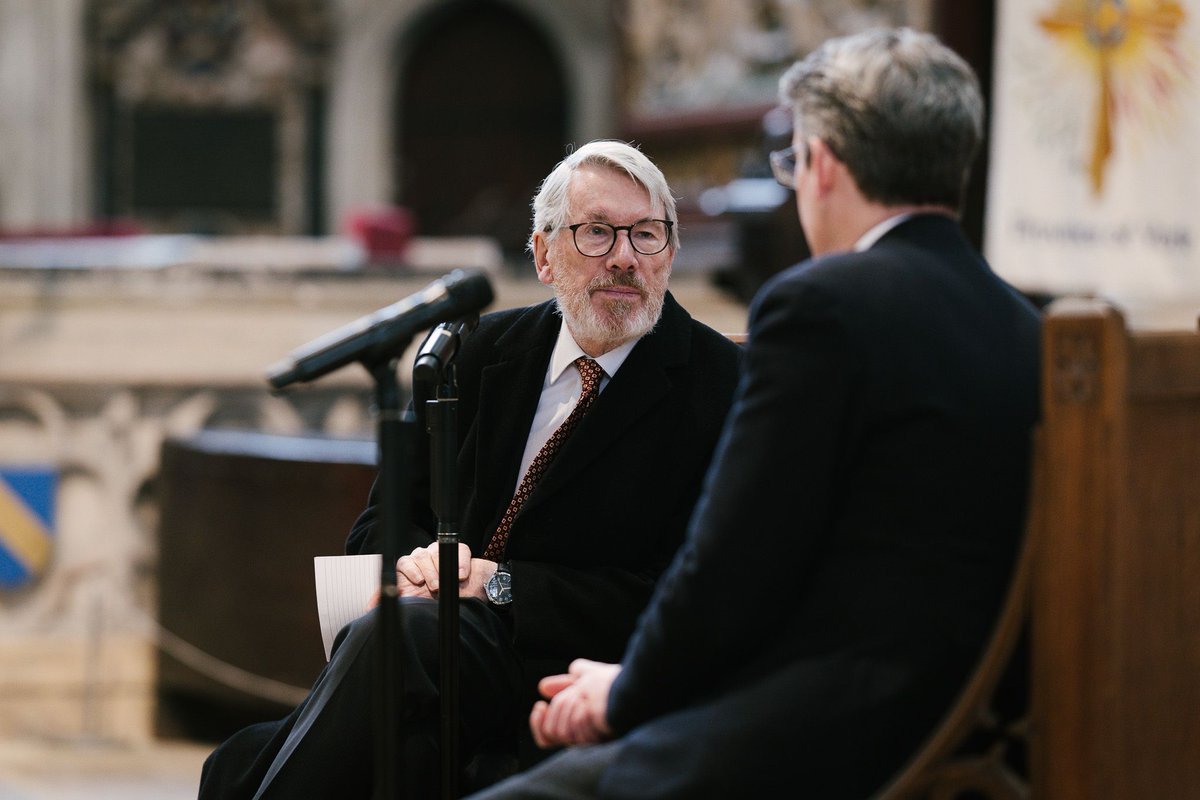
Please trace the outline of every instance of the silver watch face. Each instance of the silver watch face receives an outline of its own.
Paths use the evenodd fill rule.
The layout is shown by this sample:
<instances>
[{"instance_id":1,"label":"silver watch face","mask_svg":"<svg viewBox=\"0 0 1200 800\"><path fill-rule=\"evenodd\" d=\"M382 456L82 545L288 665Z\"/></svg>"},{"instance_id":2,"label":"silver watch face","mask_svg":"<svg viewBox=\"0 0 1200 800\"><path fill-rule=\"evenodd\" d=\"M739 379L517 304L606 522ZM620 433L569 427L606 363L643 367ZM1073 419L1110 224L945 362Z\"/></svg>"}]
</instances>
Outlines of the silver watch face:
<instances>
[{"instance_id":1,"label":"silver watch face","mask_svg":"<svg viewBox=\"0 0 1200 800\"><path fill-rule=\"evenodd\" d=\"M512 602L511 579L511 573L505 570L497 570L488 581L485 588L488 600L495 605L506 605Z\"/></svg>"}]
</instances>

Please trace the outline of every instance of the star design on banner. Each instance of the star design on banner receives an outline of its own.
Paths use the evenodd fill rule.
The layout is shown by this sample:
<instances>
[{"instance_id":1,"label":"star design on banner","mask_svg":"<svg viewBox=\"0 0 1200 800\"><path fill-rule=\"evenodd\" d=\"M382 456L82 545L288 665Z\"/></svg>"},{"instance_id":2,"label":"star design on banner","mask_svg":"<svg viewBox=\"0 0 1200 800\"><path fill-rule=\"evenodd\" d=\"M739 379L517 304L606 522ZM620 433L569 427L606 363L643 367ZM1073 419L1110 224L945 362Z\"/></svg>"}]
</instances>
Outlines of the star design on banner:
<instances>
[{"instance_id":1,"label":"star design on banner","mask_svg":"<svg viewBox=\"0 0 1200 800\"><path fill-rule=\"evenodd\" d=\"M1186 16L1180 4L1171 0L1059 0L1056 9L1039 17L1040 27L1078 55L1096 76L1098 94L1092 130L1088 172L1093 193L1100 196L1103 192L1108 164L1116 146L1118 120L1170 102L1179 84L1187 79L1190 70L1179 46L1179 33Z\"/></svg>"}]
</instances>

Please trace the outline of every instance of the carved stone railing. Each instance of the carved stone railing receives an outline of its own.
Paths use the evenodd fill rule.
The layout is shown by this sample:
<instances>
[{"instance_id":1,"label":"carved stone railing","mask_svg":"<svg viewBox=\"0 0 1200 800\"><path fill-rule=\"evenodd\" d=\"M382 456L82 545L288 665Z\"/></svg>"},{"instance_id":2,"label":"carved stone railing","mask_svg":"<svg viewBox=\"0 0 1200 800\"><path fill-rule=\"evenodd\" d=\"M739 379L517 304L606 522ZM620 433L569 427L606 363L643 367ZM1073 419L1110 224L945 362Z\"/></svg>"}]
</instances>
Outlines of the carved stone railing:
<instances>
[{"instance_id":1,"label":"carved stone railing","mask_svg":"<svg viewBox=\"0 0 1200 800\"><path fill-rule=\"evenodd\" d=\"M18 587L0 590L0 735L135 740L152 735L155 648L163 638L155 620L158 504L155 483L163 440L211 428L372 439L369 381L364 371L352 367L280 396L270 392L263 376L267 366L310 339L425 287L437 274L262 265L237 267L173 265L149 268L0 268L0 468L38 466L58 475L51 551L38 576ZM505 291L511 302L523 302L526 288Z\"/></svg>"},{"instance_id":2,"label":"carved stone railing","mask_svg":"<svg viewBox=\"0 0 1200 800\"><path fill-rule=\"evenodd\" d=\"M158 501L155 487L162 441L214 427L291 434L320 432L365 439L372 436L366 389L354 387L312 388L280 398L254 387L54 385L0 386L0 444L5 464L44 465L59 475L52 552L42 574L23 587L5 592L0 598L0 735L134 739L149 736L153 696L154 648L165 638L155 619Z\"/></svg>"}]
</instances>

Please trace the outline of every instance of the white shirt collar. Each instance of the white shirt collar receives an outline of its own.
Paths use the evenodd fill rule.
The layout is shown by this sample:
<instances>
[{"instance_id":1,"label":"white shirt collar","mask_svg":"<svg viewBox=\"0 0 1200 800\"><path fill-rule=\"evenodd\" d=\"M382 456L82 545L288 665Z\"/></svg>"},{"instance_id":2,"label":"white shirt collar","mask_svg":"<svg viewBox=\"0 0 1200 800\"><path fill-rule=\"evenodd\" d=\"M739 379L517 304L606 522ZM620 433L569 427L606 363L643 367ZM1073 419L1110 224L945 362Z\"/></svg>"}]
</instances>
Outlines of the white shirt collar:
<instances>
[{"instance_id":1,"label":"white shirt collar","mask_svg":"<svg viewBox=\"0 0 1200 800\"><path fill-rule=\"evenodd\" d=\"M875 244L887 233L897 226L911 217L913 213L901 213L884 220L875 225L860 237L853 247L853 251L860 252L867 250Z\"/></svg>"},{"instance_id":2,"label":"white shirt collar","mask_svg":"<svg viewBox=\"0 0 1200 800\"><path fill-rule=\"evenodd\" d=\"M547 378L548 384L554 384L566 369L571 366L577 358L587 355L577 343L564 320L560 326L559 334L551 356ZM614 376L639 340L634 339L594 359L603 369L606 377L610 378Z\"/></svg>"}]
</instances>

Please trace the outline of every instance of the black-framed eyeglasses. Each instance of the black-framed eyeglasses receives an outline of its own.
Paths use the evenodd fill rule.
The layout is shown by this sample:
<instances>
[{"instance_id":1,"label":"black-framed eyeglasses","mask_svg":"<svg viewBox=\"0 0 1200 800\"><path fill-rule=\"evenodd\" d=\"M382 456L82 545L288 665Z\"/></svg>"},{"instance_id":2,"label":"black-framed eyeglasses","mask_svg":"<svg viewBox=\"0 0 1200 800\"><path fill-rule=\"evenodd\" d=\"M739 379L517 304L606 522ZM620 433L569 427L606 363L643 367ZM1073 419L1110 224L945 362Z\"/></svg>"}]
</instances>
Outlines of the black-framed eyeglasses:
<instances>
[{"instance_id":1,"label":"black-framed eyeglasses","mask_svg":"<svg viewBox=\"0 0 1200 800\"><path fill-rule=\"evenodd\" d=\"M795 175L797 163L795 147L789 147L785 149L769 152L769 158L774 179L783 186L789 189L795 189Z\"/></svg>"},{"instance_id":2,"label":"black-framed eyeglasses","mask_svg":"<svg viewBox=\"0 0 1200 800\"><path fill-rule=\"evenodd\" d=\"M643 255L654 255L660 253L668 246L674 222L670 220L660 219L641 220L630 225L616 226L604 222L594 221L585 222L564 226L572 232L574 244L581 255L595 257L607 255L615 245L618 232L626 231L633 249Z\"/></svg>"}]
</instances>

